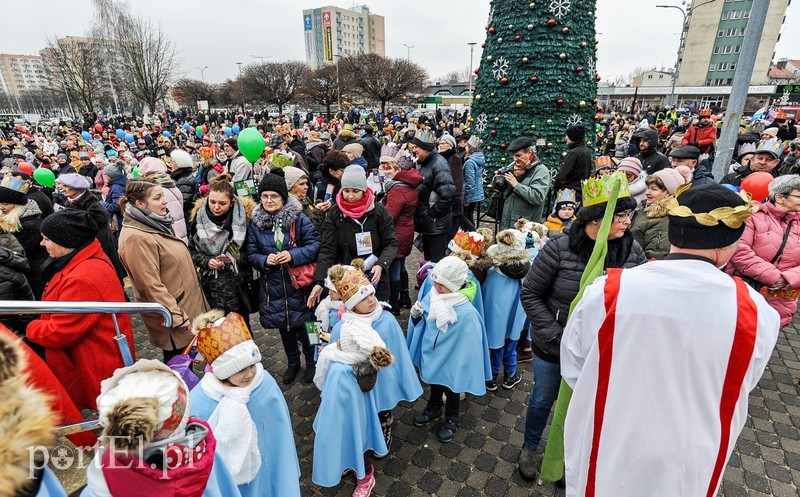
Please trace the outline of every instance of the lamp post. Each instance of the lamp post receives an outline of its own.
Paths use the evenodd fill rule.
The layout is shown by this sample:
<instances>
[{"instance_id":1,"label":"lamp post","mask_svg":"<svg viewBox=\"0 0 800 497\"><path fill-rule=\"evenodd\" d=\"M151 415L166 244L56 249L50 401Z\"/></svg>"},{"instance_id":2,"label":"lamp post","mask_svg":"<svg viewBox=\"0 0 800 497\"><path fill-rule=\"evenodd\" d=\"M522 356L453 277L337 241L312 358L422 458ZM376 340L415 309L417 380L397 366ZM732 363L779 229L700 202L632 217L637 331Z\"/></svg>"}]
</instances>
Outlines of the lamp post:
<instances>
[{"instance_id":1,"label":"lamp post","mask_svg":"<svg viewBox=\"0 0 800 497\"><path fill-rule=\"evenodd\" d=\"M337 98L337 116L341 109L341 96L340 91L339 68L339 61L341 57L341 54L333 54L336 59L336 76Z\"/></svg>"},{"instance_id":2,"label":"lamp post","mask_svg":"<svg viewBox=\"0 0 800 497\"><path fill-rule=\"evenodd\" d=\"M410 61L410 50L416 47L407 44L403 44L407 49L407 61Z\"/></svg>"},{"instance_id":3,"label":"lamp post","mask_svg":"<svg viewBox=\"0 0 800 497\"><path fill-rule=\"evenodd\" d=\"M709 0L693 7L690 5L686 7L686 10L678 6L672 5L656 5L657 8L669 8L676 9L683 15L683 20L678 52L673 72L670 96L670 104L677 106L677 96L675 95L675 91L678 73L682 59L685 39L685 35L688 29L686 24L688 18L691 14L693 10L701 6L714 2L716 0ZM681 4L686 4L685 0Z\"/></svg>"},{"instance_id":4,"label":"lamp post","mask_svg":"<svg viewBox=\"0 0 800 497\"><path fill-rule=\"evenodd\" d=\"M209 67L207 66L202 67L204 68L197 67L195 68L201 72L201 80L204 84L204 71Z\"/></svg>"},{"instance_id":5,"label":"lamp post","mask_svg":"<svg viewBox=\"0 0 800 497\"><path fill-rule=\"evenodd\" d=\"M471 106L473 102L473 88L472 84L473 78L473 58L474 48L477 43L475 42L469 42L467 43L470 48L470 61L468 78L469 84L469 112L471 116Z\"/></svg>"}]
</instances>

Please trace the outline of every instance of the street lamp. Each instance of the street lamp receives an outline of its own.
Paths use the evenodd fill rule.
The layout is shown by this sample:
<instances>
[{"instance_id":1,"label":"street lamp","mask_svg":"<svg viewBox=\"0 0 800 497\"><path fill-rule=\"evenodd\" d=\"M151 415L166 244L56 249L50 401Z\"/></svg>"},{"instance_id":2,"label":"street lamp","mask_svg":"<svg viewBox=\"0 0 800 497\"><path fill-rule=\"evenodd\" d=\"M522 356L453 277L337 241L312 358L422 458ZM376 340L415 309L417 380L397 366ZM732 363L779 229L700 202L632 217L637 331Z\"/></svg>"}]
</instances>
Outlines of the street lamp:
<instances>
[{"instance_id":1,"label":"street lamp","mask_svg":"<svg viewBox=\"0 0 800 497\"><path fill-rule=\"evenodd\" d=\"M416 47L407 44L403 44L407 49L407 61L410 61L410 50Z\"/></svg>"},{"instance_id":2,"label":"street lamp","mask_svg":"<svg viewBox=\"0 0 800 497\"><path fill-rule=\"evenodd\" d=\"M209 67L207 66L202 67L204 68L197 67L195 68L201 72L201 80L204 84L204 71Z\"/></svg>"},{"instance_id":3,"label":"street lamp","mask_svg":"<svg viewBox=\"0 0 800 497\"><path fill-rule=\"evenodd\" d=\"M467 43L470 48L470 61L468 78L469 84L469 91L468 89L469 97L469 112L471 116L471 106L473 102L473 88L472 84L473 76L473 56L474 48L477 43L475 42L469 42Z\"/></svg>"},{"instance_id":4,"label":"street lamp","mask_svg":"<svg viewBox=\"0 0 800 497\"><path fill-rule=\"evenodd\" d=\"M673 71L670 98L670 104L677 106L677 97L675 94L675 90L678 73L682 59L685 39L685 35L688 29L686 25L688 16L690 16L693 10L701 6L714 2L716 0L709 0L692 7L691 5L687 6L685 10L679 6L671 5L656 5L657 8L669 8L676 9L683 15L683 21L676 62ZM686 5L686 1L684 0L681 4Z\"/></svg>"}]
</instances>

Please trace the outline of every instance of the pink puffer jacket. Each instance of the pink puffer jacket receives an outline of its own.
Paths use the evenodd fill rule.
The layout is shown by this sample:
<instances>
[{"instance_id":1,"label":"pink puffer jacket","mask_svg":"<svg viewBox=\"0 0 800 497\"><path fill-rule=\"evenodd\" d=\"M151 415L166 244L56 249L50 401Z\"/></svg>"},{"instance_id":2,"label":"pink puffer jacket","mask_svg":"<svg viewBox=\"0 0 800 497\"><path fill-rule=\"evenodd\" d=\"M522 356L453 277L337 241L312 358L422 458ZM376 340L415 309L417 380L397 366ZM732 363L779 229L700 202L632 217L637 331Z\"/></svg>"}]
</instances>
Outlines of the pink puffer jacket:
<instances>
[{"instance_id":1,"label":"pink puffer jacket","mask_svg":"<svg viewBox=\"0 0 800 497\"><path fill-rule=\"evenodd\" d=\"M752 215L746 223L745 230L738 247L726 269L729 274L751 277L766 286L771 286L777 283L782 276L788 283L788 288L800 290L800 212L786 213L777 208L771 201L761 205L760 210ZM789 324L797 310L797 298L770 298L766 301L780 313L782 327ZM789 237L782 254L775 264L769 263L779 250L788 224L793 220Z\"/></svg>"}]
</instances>

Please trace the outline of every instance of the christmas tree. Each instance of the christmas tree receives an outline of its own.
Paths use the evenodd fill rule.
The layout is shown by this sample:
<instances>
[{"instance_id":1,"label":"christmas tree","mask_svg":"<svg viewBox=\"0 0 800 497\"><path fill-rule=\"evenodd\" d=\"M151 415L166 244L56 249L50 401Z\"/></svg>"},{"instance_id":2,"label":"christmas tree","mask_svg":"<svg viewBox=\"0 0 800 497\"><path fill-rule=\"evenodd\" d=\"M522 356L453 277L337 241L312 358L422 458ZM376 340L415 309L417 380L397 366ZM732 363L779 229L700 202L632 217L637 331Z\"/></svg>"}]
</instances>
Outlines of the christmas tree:
<instances>
[{"instance_id":1,"label":"christmas tree","mask_svg":"<svg viewBox=\"0 0 800 497\"><path fill-rule=\"evenodd\" d=\"M484 140L483 150L487 160L487 170L492 171L512 163L512 154L506 151L506 145L519 136L528 136L534 140L539 158L546 167L556 170L560 167L567 149L565 141L566 127L580 121L587 129L587 146L594 147L594 117L597 112L597 83L600 79L596 72L595 0L542 0L538 2L492 0L482 60L479 67L470 122L471 131Z\"/></svg>"}]
</instances>

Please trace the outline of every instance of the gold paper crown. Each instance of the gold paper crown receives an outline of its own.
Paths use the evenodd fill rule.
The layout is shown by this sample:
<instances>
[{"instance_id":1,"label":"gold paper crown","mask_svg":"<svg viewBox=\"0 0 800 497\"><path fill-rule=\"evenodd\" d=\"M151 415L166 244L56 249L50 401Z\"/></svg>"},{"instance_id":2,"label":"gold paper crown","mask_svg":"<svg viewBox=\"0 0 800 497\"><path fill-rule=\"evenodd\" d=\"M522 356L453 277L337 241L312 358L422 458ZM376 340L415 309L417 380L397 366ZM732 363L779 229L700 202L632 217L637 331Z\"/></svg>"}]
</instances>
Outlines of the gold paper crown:
<instances>
[{"instance_id":1,"label":"gold paper crown","mask_svg":"<svg viewBox=\"0 0 800 497\"><path fill-rule=\"evenodd\" d=\"M612 161L610 156L604 155L600 155L602 156L597 157L595 161L595 165L596 169L600 169L606 167L611 168L612 166Z\"/></svg>"},{"instance_id":2,"label":"gold paper crown","mask_svg":"<svg viewBox=\"0 0 800 497\"><path fill-rule=\"evenodd\" d=\"M582 204L586 207L608 202L612 192L614 180L618 179L621 183L618 198L630 197L631 195L628 184L627 178L624 173L618 171L612 174L602 176L598 178L590 178L582 183Z\"/></svg>"},{"instance_id":3,"label":"gold paper crown","mask_svg":"<svg viewBox=\"0 0 800 497\"><path fill-rule=\"evenodd\" d=\"M473 258L479 258L483 249L487 242L484 236L476 232L466 232L460 229L459 229L453 239L449 242L448 247L452 252L459 252L468 254Z\"/></svg>"},{"instance_id":4,"label":"gold paper crown","mask_svg":"<svg viewBox=\"0 0 800 497\"><path fill-rule=\"evenodd\" d=\"M354 268L347 268L339 281L332 281L338 294L340 294L342 302L347 302L359 293L361 289L366 287L375 289L360 269Z\"/></svg>"},{"instance_id":5,"label":"gold paper crown","mask_svg":"<svg viewBox=\"0 0 800 497\"><path fill-rule=\"evenodd\" d=\"M721 223L732 229L737 229L741 227L753 213L757 211L758 207L751 202L752 198L750 194L745 191L737 192L745 204L734 207L727 206L716 208L707 213L694 213L688 206L680 205L678 199L682 193L689 189L692 185L690 183L682 185L677 188L674 196L667 201L666 205L670 216L685 218L692 217L699 224L710 227L716 226Z\"/></svg>"},{"instance_id":6,"label":"gold paper crown","mask_svg":"<svg viewBox=\"0 0 800 497\"><path fill-rule=\"evenodd\" d=\"M568 202L574 204L576 201L575 191L571 189L562 189L557 192L556 204Z\"/></svg>"},{"instance_id":7,"label":"gold paper crown","mask_svg":"<svg viewBox=\"0 0 800 497\"><path fill-rule=\"evenodd\" d=\"M229 313L220 324L201 328L197 333L197 348L208 364L212 364L218 357L233 347L245 341L252 340L252 336L248 330L244 318L240 315L236 313Z\"/></svg>"},{"instance_id":8,"label":"gold paper crown","mask_svg":"<svg viewBox=\"0 0 800 497\"><path fill-rule=\"evenodd\" d=\"M23 193L27 193L30 185L29 182L17 177L15 177L9 174L4 177L0 183L0 187L7 188L19 192Z\"/></svg>"},{"instance_id":9,"label":"gold paper crown","mask_svg":"<svg viewBox=\"0 0 800 497\"><path fill-rule=\"evenodd\" d=\"M434 143L435 139L435 135L431 130L426 129L424 130L420 130L416 133L415 138L424 143Z\"/></svg>"}]
</instances>

